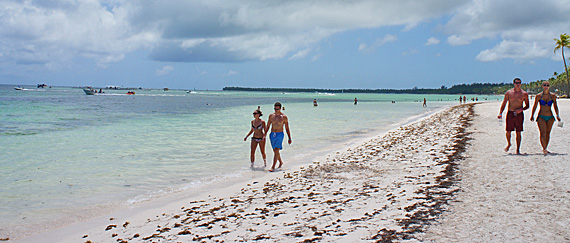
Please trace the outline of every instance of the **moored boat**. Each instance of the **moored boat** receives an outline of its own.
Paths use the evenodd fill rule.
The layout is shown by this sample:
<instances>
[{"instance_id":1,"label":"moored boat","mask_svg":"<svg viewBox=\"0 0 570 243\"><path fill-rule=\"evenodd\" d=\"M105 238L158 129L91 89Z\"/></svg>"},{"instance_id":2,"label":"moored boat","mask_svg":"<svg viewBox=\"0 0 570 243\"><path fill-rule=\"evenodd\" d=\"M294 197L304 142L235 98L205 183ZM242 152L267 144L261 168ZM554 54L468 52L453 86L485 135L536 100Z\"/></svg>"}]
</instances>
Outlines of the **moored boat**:
<instances>
[{"instance_id":1,"label":"moored boat","mask_svg":"<svg viewBox=\"0 0 570 243\"><path fill-rule=\"evenodd\" d=\"M86 88L83 88L83 92L84 91L86 95L93 95L97 92L95 90Z\"/></svg>"}]
</instances>

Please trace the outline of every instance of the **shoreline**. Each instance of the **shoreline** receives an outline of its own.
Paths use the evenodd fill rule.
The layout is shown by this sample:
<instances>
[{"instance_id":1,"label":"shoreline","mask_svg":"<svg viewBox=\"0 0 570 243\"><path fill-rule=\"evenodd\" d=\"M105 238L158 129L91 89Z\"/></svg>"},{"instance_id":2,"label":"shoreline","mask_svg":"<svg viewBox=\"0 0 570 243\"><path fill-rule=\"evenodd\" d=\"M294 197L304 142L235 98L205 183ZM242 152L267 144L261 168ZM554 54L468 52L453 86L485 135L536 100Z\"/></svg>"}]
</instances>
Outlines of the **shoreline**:
<instances>
[{"instance_id":1,"label":"shoreline","mask_svg":"<svg viewBox=\"0 0 570 243\"><path fill-rule=\"evenodd\" d=\"M109 217L103 217L42 234L22 239L22 242L32 242L38 239L49 239L60 242L70 242L85 241L102 242L122 240L132 241L155 240L163 241L208 239L239 240L265 239L270 240L338 240L356 237L370 240L407 238L422 230L441 210L428 210L442 205L453 190L447 186L453 178L452 163L462 151L467 134L459 135L467 125L471 103L441 110L416 122L402 126L370 141L307 166L271 174L247 183L237 183L229 188L169 203L155 201L142 208L127 210ZM372 230L379 224L387 226L379 231ZM379 201L372 203L365 199L374 199Z\"/></svg>"},{"instance_id":2,"label":"shoreline","mask_svg":"<svg viewBox=\"0 0 570 243\"><path fill-rule=\"evenodd\" d=\"M188 190L178 190L165 194L154 194L147 199L138 200L134 203L120 202L114 206L110 204L85 208L81 211L75 210L66 212L69 216L61 217L61 220L56 219L37 221L29 220L33 224L20 225L5 228L9 234L2 234L2 238L9 238L13 241L24 240L37 235L43 235L61 229L74 228L74 225L89 224L91 221L106 217L106 219L113 217L118 218L116 215L124 215L125 218L130 214L137 214L141 212L147 211L147 208L153 208L168 204L171 201L178 201L183 202L188 198L197 198L204 197L213 192L221 190L225 191L224 187L228 185L239 184L240 188L235 188L234 191L238 191L243 187L253 180L266 180L280 175L264 172L258 161L256 168L239 176L233 177L224 177L225 179L216 180L203 184L199 187ZM286 163L284 168L286 171L297 170L301 167L309 165L314 161L325 160L327 155L361 144L373 137L380 136L400 126L412 123L425 118L436 112L446 109L447 105L443 107L434 107L421 113L405 118L404 117L396 123L378 127L372 127L367 130L360 133L351 134L347 139L338 139L327 141L326 146L318 147L313 146L293 153L291 149L286 149Z\"/></svg>"}]
</instances>

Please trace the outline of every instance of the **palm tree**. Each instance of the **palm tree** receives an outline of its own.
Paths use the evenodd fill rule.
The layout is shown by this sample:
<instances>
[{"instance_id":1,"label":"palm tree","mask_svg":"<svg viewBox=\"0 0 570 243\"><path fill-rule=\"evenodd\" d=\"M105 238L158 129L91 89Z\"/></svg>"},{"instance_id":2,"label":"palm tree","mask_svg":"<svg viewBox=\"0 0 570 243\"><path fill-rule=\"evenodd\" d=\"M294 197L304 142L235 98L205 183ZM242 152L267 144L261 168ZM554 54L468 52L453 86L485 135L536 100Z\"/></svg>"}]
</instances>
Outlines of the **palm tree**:
<instances>
[{"instance_id":1,"label":"palm tree","mask_svg":"<svg viewBox=\"0 0 570 243\"><path fill-rule=\"evenodd\" d=\"M570 99L570 80L568 77L568 70L566 64L564 53L564 47L570 48L570 36L565 33L560 35L560 39L553 38L556 42L556 46L554 49L554 53L559 49L561 50L565 68L567 80L566 94Z\"/></svg>"}]
</instances>

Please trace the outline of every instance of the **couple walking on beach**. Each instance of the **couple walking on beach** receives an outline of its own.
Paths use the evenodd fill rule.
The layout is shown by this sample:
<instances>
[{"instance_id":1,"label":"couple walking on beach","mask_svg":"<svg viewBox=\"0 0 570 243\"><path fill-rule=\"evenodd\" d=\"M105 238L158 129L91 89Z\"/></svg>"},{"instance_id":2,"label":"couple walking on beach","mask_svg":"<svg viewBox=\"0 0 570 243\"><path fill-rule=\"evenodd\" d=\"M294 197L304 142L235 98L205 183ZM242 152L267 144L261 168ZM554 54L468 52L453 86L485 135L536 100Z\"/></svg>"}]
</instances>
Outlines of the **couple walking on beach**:
<instances>
[{"instance_id":1,"label":"couple walking on beach","mask_svg":"<svg viewBox=\"0 0 570 243\"><path fill-rule=\"evenodd\" d=\"M282 167L283 163L280 153L280 151L283 147L284 129L288 137L288 144L292 143L289 126L288 118L285 114L281 112L282 105L279 101L274 104L274 112L269 116L267 124L261 119L262 113L259 107L252 113L255 119L251 121L251 129L244 139L244 142L253 133L251 144L251 153L250 157L251 161L251 166L253 167L255 160L255 151L258 145L264 161L264 166L266 166L266 160L265 147L266 137L270 128L271 128L270 139L271 144L274 154L272 167L268 170L272 172L276 170L277 161L279 161L278 169Z\"/></svg>"},{"instance_id":2,"label":"couple walking on beach","mask_svg":"<svg viewBox=\"0 0 570 243\"><path fill-rule=\"evenodd\" d=\"M513 81L514 88L509 90L505 94L504 99L502 103L498 117L500 119L505 108L508 104L508 108L506 118L506 134L507 146L504 152L508 152L511 146L511 132L516 131L516 142L517 146L516 150L516 154L520 154L520 146L522 138L521 133L523 130L524 115L523 111L529 108L529 97L527 92L521 89L522 83L521 78L515 78ZM534 114L538 105L540 105L540 107L536 121L540 132L540 141L545 155L551 153L546 149L549 143L551 130L555 119L551 107L553 106L556 113L556 118L560 123L559 111L556 99L557 98L556 94L550 92L550 85L548 81L542 83L543 91L536 95L534 105L531 114L530 121L534 121Z\"/></svg>"}]
</instances>

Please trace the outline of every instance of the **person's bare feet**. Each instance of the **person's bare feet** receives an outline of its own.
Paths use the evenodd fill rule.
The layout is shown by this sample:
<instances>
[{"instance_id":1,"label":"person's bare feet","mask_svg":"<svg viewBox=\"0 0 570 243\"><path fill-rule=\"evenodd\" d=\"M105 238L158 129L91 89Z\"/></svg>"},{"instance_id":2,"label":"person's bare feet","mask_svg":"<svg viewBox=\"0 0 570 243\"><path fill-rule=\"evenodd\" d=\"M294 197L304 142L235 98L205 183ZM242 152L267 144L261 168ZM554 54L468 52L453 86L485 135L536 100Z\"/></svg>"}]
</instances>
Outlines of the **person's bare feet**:
<instances>
[{"instance_id":1,"label":"person's bare feet","mask_svg":"<svg viewBox=\"0 0 570 243\"><path fill-rule=\"evenodd\" d=\"M506 152L508 152L511 146L511 144L509 143L504 150Z\"/></svg>"},{"instance_id":2,"label":"person's bare feet","mask_svg":"<svg viewBox=\"0 0 570 243\"><path fill-rule=\"evenodd\" d=\"M281 161L278 168L279 169L282 167L283 163Z\"/></svg>"},{"instance_id":3,"label":"person's bare feet","mask_svg":"<svg viewBox=\"0 0 570 243\"><path fill-rule=\"evenodd\" d=\"M271 172L275 172L275 168L272 168L267 171Z\"/></svg>"},{"instance_id":4,"label":"person's bare feet","mask_svg":"<svg viewBox=\"0 0 570 243\"><path fill-rule=\"evenodd\" d=\"M547 149L543 149L544 156L545 155L546 155L550 153Z\"/></svg>"}]
</instances>

